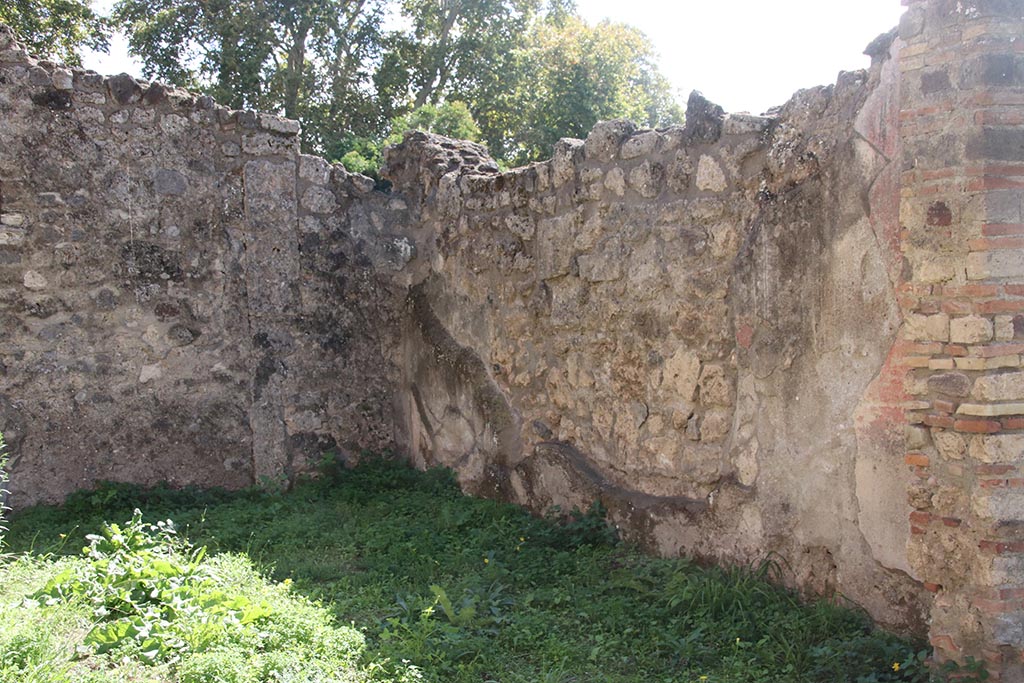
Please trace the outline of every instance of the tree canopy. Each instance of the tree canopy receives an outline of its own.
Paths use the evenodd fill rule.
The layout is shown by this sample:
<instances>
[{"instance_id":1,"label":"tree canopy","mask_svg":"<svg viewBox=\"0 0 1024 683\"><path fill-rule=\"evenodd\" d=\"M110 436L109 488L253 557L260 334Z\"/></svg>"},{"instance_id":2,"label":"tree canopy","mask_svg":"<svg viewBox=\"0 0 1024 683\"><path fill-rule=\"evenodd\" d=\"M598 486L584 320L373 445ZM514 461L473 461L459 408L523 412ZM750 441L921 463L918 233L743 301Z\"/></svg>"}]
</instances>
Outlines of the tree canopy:
<instances>
[{"instance_id":1,"label":"tree canopy","mask_svg":"<svg viewBox=\"0 0 1024 683\"><path fill-rule=\"evenodd\" d=\"M80 49L85 48L105 51L108 47L109 27L106 21L91 10L89 0L4 0L0 5L0 22L12 26L33 53L45 57L57 59L67 64L80 65Z\"/></svg>"},{"instance_id":2,"label":"tree canopy","mask_svg":"<svg viewBox=\"0 0 1024 683\"><path fill-rule=\"evenodd\" d=\"M416 128L483 141L500 162L517 165L547 156L560 137L585 135L599 119L629 118L642 125L658 126L680 121L683 112L657 66L653 47L643 34L630 26L605 21L591 26L577 14L573 0L117 0L109 20L92 13L86 0L12 0L0 6L0 20L10 24L39 51L75 64L79 48L104 48L111 27L126 32L130 53L143 61L145 76L210 94L228 106L276 112L302 121L305 148L366 172L374 172L383 145L397 140L405 130Z\"/></svg>"}]
</instances>

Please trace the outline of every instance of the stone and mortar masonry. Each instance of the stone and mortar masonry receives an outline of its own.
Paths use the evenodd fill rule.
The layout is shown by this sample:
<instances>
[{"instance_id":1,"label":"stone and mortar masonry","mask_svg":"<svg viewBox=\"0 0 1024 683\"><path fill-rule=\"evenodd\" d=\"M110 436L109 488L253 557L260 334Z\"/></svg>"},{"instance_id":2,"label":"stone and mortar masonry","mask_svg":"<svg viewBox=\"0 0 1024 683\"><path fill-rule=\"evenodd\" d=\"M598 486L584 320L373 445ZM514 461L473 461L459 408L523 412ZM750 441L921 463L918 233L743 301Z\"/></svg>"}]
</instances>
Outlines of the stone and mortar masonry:
<instances>
[{"instance_id":1,"label":"stone and mortar masonry","mask_svg":"<svg viewBox=\"0 0 1024 683\"><path fill-rule=\"evenodd\" d=\"M728 115L696 94L689 102L686 126L646 132L624 122L602 122L585 140L562 140L549 161L501 174L483 147L416 133L386 155L391 192L298 150L296 123L271 116L226 110L205 98L120 76L107 78L32 59L0 30L0 426L14 446L14 504L53 500L102 479L239 486L296 475L328 448L354 459L362 449L396 448L418 464L452 466L466 491L512 500L538 511L603 501L623 533L654 551L744 564L777 552L788 564L787 580L810 593L844 593L886 625L930 635L939 657L983 656L1002 680L1020 680L1024 632L1024 307L1024 116L1024 13L1021 0L914 0L898 29L870 44L871 69L841 74L835 85L804 90L770 116Z\"/></svg>"},{"instance_id":2,"label":"stone and mortar masonry","mask_svg":"<svg viewBox=\"0 0 1024 683\"><path fill-rule=\"evenodd\" d=\"M1024 681L1024 428L1024 216L1024 3L1016 1L910 1L899 30L905 44L900 61L903 85L899 107L903 157L900 202L901 248L907 262L907 277L899 292L904 319L902 350L908 373L908 427L905 459L918 480L910 489L912 531L908 552L914 572L935 595L930 614L930 640L941 657L983 656L1003 681Z\"/></svg>"},{"instance_id":3,"label":"stone and mortar masonry","mask_svg":"<svg viewBox=\"0 0 1024 683\"><path fill-rule=\"evenodd\" d=\"M11 504L59 501L73 490L104 480L241 487L296 474L329 449L344 457L392 446L392 369L383 349L393 347L401 298L381 274L402 265L404 241L383 238L381 212L401 219L403 207L372 191L373 181L299 152L297 122L252 112L227 110L207 98L122 76L106 77L31 58L0 28L0 423L13 453Z\"/></svg>"}]
</instances>

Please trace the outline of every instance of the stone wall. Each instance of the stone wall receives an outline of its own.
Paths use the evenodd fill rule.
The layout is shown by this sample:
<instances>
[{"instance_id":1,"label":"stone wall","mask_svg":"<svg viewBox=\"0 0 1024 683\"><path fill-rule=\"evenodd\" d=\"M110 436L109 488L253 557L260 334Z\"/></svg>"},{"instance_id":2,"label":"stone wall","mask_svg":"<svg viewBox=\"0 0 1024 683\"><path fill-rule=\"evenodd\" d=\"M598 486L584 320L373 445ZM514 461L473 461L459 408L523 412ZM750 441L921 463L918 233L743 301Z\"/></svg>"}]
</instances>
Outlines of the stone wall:
<instances>
[{"instance_id":1,"label":"stone wall","mask_svg":"<svg viewBox=\"0 0 1024 683\"><path fill-rule=\"evenodd\" d=\"M621 121L601 123L585 140L562 140L549 161L502 174L480 146L415 132L386 154L390 192L297 150L295 122L218 107L210 100L121 76L108 78L35 61L0 31L0 423L13 446L13 503L54 500L101 479L241 486L300 473L326 449L354 459L362 449L395 448L418 464L452 466L467 492L515 501L539 512L603 502L624 534L654 551L742 564L779 557L788 582L812 593L843 593L887 625L930 635L940 657L985 656L995 675L1017 681L1024 649L1024 500L1023 261L1024 91L1021 0L912 0L899 29L871 43L869 70L840 74L836 85L805 90L769 116L728 115L695 93L683 127L648 132Z\"/></svg>"},{"instance_id":2,"label":"stone wall","mask_svg":"<svg viewBox=\"0 0 1024 683\"><path fill-rule=\"evenodd\" d=\"M105 479L239 487L291 475L330 448L344 455L392 445L391 400L395 373L384 350L393 347L400 304L387 273L412 255L403 241L379 236L381 210L401 218L403 207L372 191L373 182L299 153L297 123L271 116L227 110L206 98L121 76L108 78L29 58L4 27L0 33L0 423L13 455L11 501L16 506L61 499L69 492Z\"/></svg>"},{"instance_id":3,"label":"stone wall","mask_svg":"<svg viewBox=\"0 0 1024 683\"><path fill-rule=\"evenodd\" d=\"M386 170L400 187L420 187L421 222L433 231L421 245L403 341L403 443L418 464L452 466L468 491L510 499L541 512L555 504L567 511L600 499L626 535L665 555L684 552L719 561L753 564L772 551L786 560L788 579L815 592L841 591L890 625L923 629L924 591L911 575L904 545L909 534L901 377L891 355L901 322L897 293L902 264L898 240L898 46L890 34L874 45L871 71L842 74L837 85L803 91L771 118L726 114L695 94L689 102L686 127L641 132L626 122L601 123L585 140L562 140L551 161L502 174L479 169L473 148L447 149L442 139L416 135L389 153Z\"/></svg>"}]
</instances>

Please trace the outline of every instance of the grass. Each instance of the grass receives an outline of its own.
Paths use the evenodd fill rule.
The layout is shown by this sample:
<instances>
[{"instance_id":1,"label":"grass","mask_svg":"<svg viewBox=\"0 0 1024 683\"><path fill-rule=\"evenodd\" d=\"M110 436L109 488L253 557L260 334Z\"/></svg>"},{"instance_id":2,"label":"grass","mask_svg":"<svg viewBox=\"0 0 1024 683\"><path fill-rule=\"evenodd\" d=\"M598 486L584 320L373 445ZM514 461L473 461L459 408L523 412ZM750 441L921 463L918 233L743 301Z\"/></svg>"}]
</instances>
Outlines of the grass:
<instances>
[{"instance_id":1,"label":"grass","mask_svg":"<svg viewBox=\"0 0 1024 683\"><path fill-rule=\"evenodd\" d=\"M115 484L73 496L65 506L29 509L13 518L7 541L20 555L0 565L0 667L10 666L11 653L29 653L57 673L1 681L220 681L227 683L292 680L343 681L423 680L450 683L568 683L588 681L674 683L867 683L929 680L919 646L875 629L862 614L826 601L807 604L767 581L768 564L752 571L701 568L684 559L652 559L617 541L596 513L559 520L533 518L514 506L462 496L446 471L419 472L382 460L301 483L288 493L156 489L147 492ZM130 649L76 655L95 618L82 600L54 608L16 606L77 558L86 532L101 529L103 521L131 519L133 508L142 508L148 521L170 517L193 544L208 546L217 590L236 589L251 604L265 604L276 615L303 614L300 626L260 626L292 635L278 637L284 654L247 635L176 661L149 664ZM352 644L308 669L320 673L303 679L294 664L314 661L325 640Z\"/></svg>"}]
</instances>

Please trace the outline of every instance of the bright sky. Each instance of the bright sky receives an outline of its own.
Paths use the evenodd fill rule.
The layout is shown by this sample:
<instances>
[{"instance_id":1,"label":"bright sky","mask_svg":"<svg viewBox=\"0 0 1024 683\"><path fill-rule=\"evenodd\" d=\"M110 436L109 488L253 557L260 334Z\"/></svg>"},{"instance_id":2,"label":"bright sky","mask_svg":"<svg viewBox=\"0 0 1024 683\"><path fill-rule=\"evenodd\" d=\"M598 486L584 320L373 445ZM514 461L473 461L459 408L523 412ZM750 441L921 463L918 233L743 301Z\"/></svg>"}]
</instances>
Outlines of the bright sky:
<instances>
[{"instance_id":1,"label":"bright sky","mask_svg":"<svg viewBox=\"0 0 1024 683\"><path fill-rule=\"evenodd\" d=\"M839 71L866 67L870 61L861 53L871 40L897 25L901 11L900 0L672 0L576 0L580 13L592 23L607 18L636 26L648 36L659 53L662 70L678 90L682 103L692 89L702 90L703 94L729 111L758 113L785 102L799 88L834 83ZM114 38L110 55L94 54L84 56L85 66L108 75L125 71L138 75L140 70L127 55L124 39ZM112 0L101 0L93 4L105 11Z\"/></svg>"}]
</instances>

